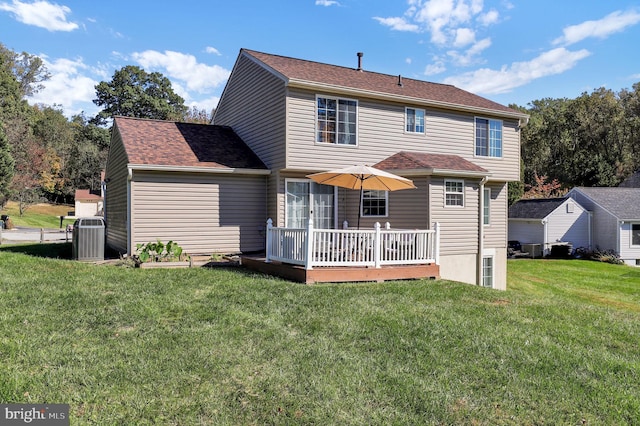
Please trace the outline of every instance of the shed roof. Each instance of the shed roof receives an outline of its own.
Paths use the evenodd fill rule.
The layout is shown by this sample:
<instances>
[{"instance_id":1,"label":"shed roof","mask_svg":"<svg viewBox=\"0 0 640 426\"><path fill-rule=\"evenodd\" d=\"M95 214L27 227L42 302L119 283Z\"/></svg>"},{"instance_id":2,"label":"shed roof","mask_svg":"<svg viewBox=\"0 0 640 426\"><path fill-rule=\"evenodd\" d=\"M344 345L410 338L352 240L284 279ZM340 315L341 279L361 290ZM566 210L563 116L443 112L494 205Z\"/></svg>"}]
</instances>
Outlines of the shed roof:
<instances>
[{"instance_id":1,"label":"shed roof","mask_svg":"<svg viewBox=\"0 0 640 426\"><path fill-rule=\"evenodd\" d=\"M546 198L542 199L526 199L518 201L508 208L508 217L511 219L543 219L549 215L567 200L567 198Z\"/></svg>"},{"instance_id":2,"label":"shed roof","mask_svg":"<svg viewBox=\"0 0 640 426\"><path fill-rule=\"evenodd\" d=\"M495 102L451 85L423 81L396 75L390 75L352 68L264 53L246 49L241 49L241 55L245 54L257 60L281 76L289 83L318 84L342 88L354 89L358 91L372 95L389 95L399 98L411 98L428 102L451 108L479 109L493 112L502 115L507 115L517 118L526 118L528 115Z\"/></svg>"},{"instance_id":3,"label":"shed roof","mask_svg":"<svg viewBox=\"0 0 640 426\"><path fill-rule=\"evenodd\" d=\"M451 173L456 172L483 175L488 174L487 170L457 155L434 154L405 151L401 151L377 163L374 167L387 170L426 170L432 173L444 172Z\"/></svg>"},{"instance_id":4,"label":"shed roof","mask_svg":"<svg viewBox=\"0 0 640 426\"><path fill-rule=\"evenodd\" d=\"M191 167L219 169L268 169L259 158L230 127L226 126L175 122L125 117L114 117L115 127L120 134L130 164L143 165L182 167Z\"/></svg>"},{"instance_id":5,"label":"shed roof","mask_svg":"<svg viewBox=\"0 0 640 426\"><path fill-rule=\"evenodd\" d=\"M92 191L88 189L76 189L75 192L74 199L77 201L98 201L102 200L102 196L101 196L99 191Z\"/></svg>"},{"instance_id":6,"label":"shed roof","mask_svg":"<svg viewBox=\"0 0 640 426\"><path fill-rule=\"evenodd\" d=\"M614 187L578 187L573 189L582 193L620 220L640 220L640 188Z\"/></svg>"}]
</instances>

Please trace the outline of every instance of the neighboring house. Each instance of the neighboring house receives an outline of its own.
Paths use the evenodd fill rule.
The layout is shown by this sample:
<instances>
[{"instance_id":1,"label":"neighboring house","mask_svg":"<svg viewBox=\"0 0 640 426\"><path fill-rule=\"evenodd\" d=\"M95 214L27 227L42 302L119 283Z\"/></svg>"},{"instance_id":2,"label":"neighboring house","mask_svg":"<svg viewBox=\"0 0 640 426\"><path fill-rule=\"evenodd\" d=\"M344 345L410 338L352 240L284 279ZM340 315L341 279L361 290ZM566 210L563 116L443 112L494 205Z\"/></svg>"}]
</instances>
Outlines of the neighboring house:
<instances>
[{"instance_id":1,"label":"neighboring house","mask_svg":"<svg viewBox=\"0 0 640 426\"><path fill-rule=\"evenodd\" d=\"M553 244L564 243L570 243L573 248L583 247L587 249L591 247L591 214L576 201L570 198L551 198L549 199L532 199L520 200L509 207L509 214L508 237L509 241L517 241L523 245L538 244L541 250L541 255L549 255Z\"/></svg>"},{"instance_id":2,"label":"neighboring house","mask_svg":"<svg viewBox=\"0 0 640 426\"><path fill-rule=\"evenodd\" d=\"M592 212L593 221L593 248L601 250L610 250L616 252L627 265L640 266L640 188L622 187L576 187L567 194L587 209Z\"/></svg>"},{"instance_id":3,"label":"neighboring house","mask_svg":"<svg viewBox=\"0 0 640 426\"><path fill-rule=\"evenodd\" d=\"M260 160L229 127L116 117L114 121L105 180L105 215L107 226L107 244L123 253L135 254L136 244L174 240L188 253L195 254L229 253L258 251L264 249L264 229L266 225L266 177L270 172Z\"/></svg>"},{"instance_id":4,"label":"neighboring house","mask_svg":"<svg viewBox=\"0 0 640 426\"><path fill-rule=\"evenodd\" d=\"M100 192L95 192L88 189L77 189L74 196L75 206L74 217L88 217L102 215L103 213L103 197Z\"/></svg>"},{"instance_id":5,"label":"neighboring house","mask_svg":"<svg viewBox=\"0 0 640 426\"><path fill-rule=\"evenodd\" d=\"M502 289L506 288L507 230L507 182L520 180L520 129L527 123L528 115L450 85L439 84L363 70L360 54L357 68L342 67L242 49L216 109L213 123L231 127L272 172L266 178L266 206L255 215L257 228L269 218L279 227L301 227L311 217L316 228L340 228L345 220L353 227L361 214L360 227L371 227L377 222L389 222L393 228L428 229L436 222L440 224L440 277ZM358 211L359 192L317 185L305 177L311 173L349 166L355 164L375 165L413 180L418 189L394 192L365 191L362 211ZM249 210L257 195L264 202L265 193L243 193L239 199ZM119 227L124 228L127 212L122 212ZM139 172L133 169L133 182ZM191 200L180 200L185 206Z\"/></svg>"}]
</instances>

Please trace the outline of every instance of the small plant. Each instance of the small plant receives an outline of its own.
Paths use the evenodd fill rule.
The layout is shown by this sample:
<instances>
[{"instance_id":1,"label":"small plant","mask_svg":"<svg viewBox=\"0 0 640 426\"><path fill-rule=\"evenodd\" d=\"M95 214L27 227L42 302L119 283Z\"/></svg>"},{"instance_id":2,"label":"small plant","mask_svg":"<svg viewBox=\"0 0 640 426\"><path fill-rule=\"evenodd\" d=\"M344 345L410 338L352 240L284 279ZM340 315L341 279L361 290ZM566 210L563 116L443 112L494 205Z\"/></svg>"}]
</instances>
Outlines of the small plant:
<instances>
[{"instance_id":1,"label":"small plant","mask_svg":"<svg viewBox=\"0 0 640 426\"><path fill-rule=\"evenodd\" d=\"M136 244L136 254L138 259L141 263L152 262L169 262L187 260L189 255L184 254L181 246L171 240L165 244L158 240L155 242L151 242L143 244Z\"/></svg>"}]
</instances>

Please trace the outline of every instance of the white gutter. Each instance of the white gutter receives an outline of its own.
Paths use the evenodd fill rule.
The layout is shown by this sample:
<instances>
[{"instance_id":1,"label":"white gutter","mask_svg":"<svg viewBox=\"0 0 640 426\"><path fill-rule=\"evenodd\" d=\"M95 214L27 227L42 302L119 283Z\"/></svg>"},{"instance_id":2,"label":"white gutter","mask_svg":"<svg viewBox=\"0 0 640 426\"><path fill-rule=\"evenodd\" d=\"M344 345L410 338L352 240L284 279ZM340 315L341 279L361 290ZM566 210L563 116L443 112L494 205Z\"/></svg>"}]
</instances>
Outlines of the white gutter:
<instances>
[{"instance_id":1,"label":"white gutter","mask_svg":"<svg viewBox=\"0 0 640 426\"><path fill-rule=\"evenodd\" d=\"M485 176L480 180L478 188L479 192L479 218L478 243L477 266L477 285L482 286L483 271L484 233L484 219L483 221L484 214L483 210L484 202L484 185L489 181L489 176Z\"/></svg>"},{"instance_id":2,"label":"white gutter","mask_svg":"<svg viewBox=\"0 0 640 426\"><path fill-rule=\"evenodd\" d=\"M203 167L185 166L153 165L141 164L128 164L129 178L131 178L131 174L133 170L150 171L182 172L202 173L223 174L234 174L257 175L270 175L272 171L265 169L228 168Z\"/></svg>"}]
</instances>

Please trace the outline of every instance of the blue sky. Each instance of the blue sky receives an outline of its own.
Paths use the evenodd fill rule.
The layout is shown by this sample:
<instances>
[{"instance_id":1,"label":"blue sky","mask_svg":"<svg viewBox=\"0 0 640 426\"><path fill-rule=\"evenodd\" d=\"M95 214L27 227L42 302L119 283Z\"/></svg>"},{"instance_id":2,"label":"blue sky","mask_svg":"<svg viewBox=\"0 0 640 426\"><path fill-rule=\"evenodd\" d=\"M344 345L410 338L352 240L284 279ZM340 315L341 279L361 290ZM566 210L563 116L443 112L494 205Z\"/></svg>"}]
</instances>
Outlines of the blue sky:
<instances>
[{"instance_id":1,"label":"blue sky","mask_svg":"<svg viewBox=\"0 0 640 426\"><path fill-rule=\"evenodd\" d=\"M0 0L0 43L13 50L37 55L44 59L52 77L30 103L60 104L68 116L84 111L90 117L99 110L93 103L96 83L110 80L116 70L126 65L139 65L149 72L158 71L168 77L187 105L209 110L215 107L241 48L351 67L357 66L356 52L364 52L363 67L367 70L454 85L506 105L513 104L524 106L535 99L573 97L600 87L618 91L640 81L640 1L608 0L559 1L553 0L255 0L166 1L8 0Z\"/></svg>"}]
</instances>

